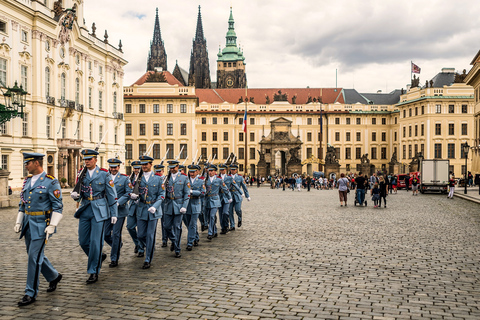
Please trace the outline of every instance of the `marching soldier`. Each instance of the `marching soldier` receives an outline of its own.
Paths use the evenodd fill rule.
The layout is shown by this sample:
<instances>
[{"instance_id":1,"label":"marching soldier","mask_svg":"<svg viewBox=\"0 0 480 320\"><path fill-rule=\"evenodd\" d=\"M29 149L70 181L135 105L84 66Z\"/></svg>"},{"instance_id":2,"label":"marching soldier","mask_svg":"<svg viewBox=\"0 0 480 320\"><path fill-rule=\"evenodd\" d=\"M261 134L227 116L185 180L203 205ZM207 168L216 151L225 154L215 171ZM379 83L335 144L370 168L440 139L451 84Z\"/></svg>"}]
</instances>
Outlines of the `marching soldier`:
<instances>
[{"instance_id":1,"label":"marching soldier","mask_svg":"<svg viewBox=\"0 0 480 320\"><path fill-rule=\"evenodd\" d=\"M227 198L227 202L230 203L232 202L231 196L229 191L222 179L216 175L217 166L211 164L208 169L208 177L205 181L206 190L205 199L206 204L205 207L205 213L209 217L208 234L207 239L211 240L214 237L218 236L217 232L216 221L216 214L217 210L221 207L220 191L223 191Z\"/></svg>"},{"instance_id":2,"label":"marching soldier","mask_svg":"<svg viewBox=\"0 0 480 320\"><path fill-rule=\"evenodd\" d=\"M156 164L158 165L154 165L155 173L155 174L161 178L161 183L163 184L166 177L164 174L164 167L166 167L162 164ZM162 247L167 247L167 243L168 237L167 239L167 234L164 227L164 216L162 215L161 221L162 241ZM162 201L161 208L162 208L162 212L164 212L164 207L165 203L166 202Z\"/></svg>"},{"instance_id":3,"label":"marching soldier","mask_svg":"<svg viewBox=\"0 0 480 320\"><path fill-rule=\"evenodd\" d=\"M229 210L230 204L228 200L227 194L220 190L221 196L222 194L221 201L221 207L218 212L220 220L221 230L220 234L225 234L228 232L229 226L228 228L229 222ZM226 173L227 168L228 167L224 164L219 165L220 173L219 178L220 176L229 190L233 180L232 176Z\"/></svg>"},{"instance_id":4,"label":"marching soldier","mask_svg":"<svg viewBox=\"0 0 480 320\"><path fill-rule=\"evenodd\" d=\"M203 198L205 194L205 190L204 177L199 177L198 175L200 170L200 166L192 164L188 166L189 172L189 179L191 187L190 193L191 194L186 213L183 217L183 220L188 231L187 242L187 251L191 251L193 246L198 246L199 239L199 235L197 231L197 222L199 214L200 214L202 205L201 198Z\"/></svg>"},{"instance_id":5,"label":"marching soldier","mask_svg":"<svg viewBox=\"0 0 480 320\"><path fill-rule=\"evenodd\" d=\"M86 281L87 285L97 282L102 263L106 258L106 254L102 254L104 239L105 223L108 219L114 225L117 221L118 212L117 207L117 196L113 180L108 170L97 167L97 159L98 151L90 149L85 149L81 152L85 162L85 166L87 171L81 183L80 195L74 191L70 195L76 201L81 201L80 206L73 216L79 220L79 227L78 231L79 239L79 243L85 253L88 257L88 263L87 270L89 277Z\"/></svg>"},{"instance_id":6,"label":"marching soldier","mask_svg":"<svg viewBox=\"0 0 480 320\"><path fill-rule=\"evenodd\" d=\"M145 260L142 269L147 269L151 267L151 262L153 259L156 231L157 224L163 213L161 208L161 204L164 199L165 192L159 176L155 175L152 171L152 163L154 159L151 157L143 154L140 158L143 174L139 188L140 194L131 193L130 197L134 200L140 199L136 209L138 237L141 243L145 243Z\"/></svg>"},{"instance_id":7,"label":"marching soldier","mask_svg":"<svg viewBox=\"0 0 480 320\"><path fill-rule=\"evenodd\" d=\"M176 160L168 161L170 171L164 182L164 186L166 190L165 209L165 214L164 219L167 236L172 242L170 249L171 251L175 251L175 257L180 259L181 255L180 241L181 239L182 216L186 213L190 197L190 184L187 176L179 172L179 162Z\"/></svg>"},{"instance_id":8,"label":"marching soldier","mask_svg":"<svg viewBox=\"0 0 480 320\"><path fill-rule=\"evenodd\" d=\"M244 194L248 201L252 200L251 199L246 185L243 176L237 174L238 170L238 165L234 164L230 166L231 175L233 179L230 189L233 198L233 202L230 206L230 211L229 215L230 221L230 230L235 230L234 208L238 218L238 227L242 227L242 213L241 206Z\"/></svg>"},{"instance_id":9,"label":"marching soldier","mask_svg":"<svg viewBox=\"0 0 480 320\"><path fill-rule=\"evenodd\" d=\"M130 200L130 204L128 209L129 213L127 217L127 229L135 245L134 253L137 254L138 252L138 257L144 257L144 252L145 244L140 242L138 238L137 231L137 222L136 209L138 204L138 200ZM136 160L131 163L133 168L133 172L131 176L130 175L130 180L132 184L132 190L135 185L138 176L140 172L141 166L140 161Z\"/></svg>"},{"instance_id":10,"label":"marching soldier","mask_svg":"<svg viewBox=\"0 0 480 320\"><path fill-rule=\"evenodd\" d=\"M125 219L128 215L128 208L127 203L130 199L129 195L132 191L133 187L128 176L123 174L119 173L121 162L122 161L116 158L112 158L107 161L109 163L110 171L115 187L118 199L117 201L118 213L118 221L114 224L107 220L106 223L105 236L105 240L111 247L111 262L108 267L116 267L118 263L122 241L122 230L124 225Z\"/></svg>"},{"instance_id":11,"label":"marching soldier","mask_svg":"<svg viewBox=\"0 0 480 320\"><path fill-rule=\"evenodd\" d=\"M39 281L39 273L41 273L49 283L48 292L52 292L56 290L57 284L61 281L62 276L52 265L44 254L44 248L49 237L56 232L56 228L62 217L63 206L61 189L58 180L51 175L47 175L43 169L43 160L44 154L36 153L23 153L24 165L30 175L24 181L20 196L19 211L14 229L18 234L21 230L20 238L24 237L28 256L27 282L24 297L18 302L18 306L25 306L35 302L38 293Z\"/></svg>"}]
</instances>

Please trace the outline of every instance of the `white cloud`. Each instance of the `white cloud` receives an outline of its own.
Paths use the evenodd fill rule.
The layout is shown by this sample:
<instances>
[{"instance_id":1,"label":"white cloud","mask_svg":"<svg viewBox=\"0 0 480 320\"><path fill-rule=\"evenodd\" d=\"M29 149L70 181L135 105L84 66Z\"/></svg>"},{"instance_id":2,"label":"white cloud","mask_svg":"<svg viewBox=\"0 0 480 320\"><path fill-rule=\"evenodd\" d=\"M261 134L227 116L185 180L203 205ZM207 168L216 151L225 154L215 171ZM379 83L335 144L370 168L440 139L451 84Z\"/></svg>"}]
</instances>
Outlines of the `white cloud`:
<instances>
[{"instance_id":1,"label":"white cloud","mask_svg":"<svg viewBox=\"0 0 480 320\"><path fill-rule=\"evenodd\" d=\"M85 1L85 18L88 27L95 21L97 28L97 36L103 39L104 29L108 30L110 43L116 45L122 38L124 57L130 63L126 66L125 85L130 85L145 72L147 58L154 25L155 7L159 8L160 26L167 53L168 70L172 72L177 59L180 66L188 71L192 40L195 34L198 10L198 4L202 6L203 27L209 51L211 79L216 80L216 61L219 45L224 46L230 4L232 4L238 43L243 47L247 65L248 87L335 87L335 69L338 69L338 87L354 88L363 92L388 91L405 86L409 81L411 59L422 68L421 82L431 78L443 67L454 67L459 70L470 69L469 63L480 48L480 41L476 42L480 30L480 9L475 0L454 1L440 0L429 0L410 2L387 0L301 0L297 1L277 0L259 0L227 1L223 0L179 1L137 0L133 5L130 0Z\"/></svg>"}]
</instances>

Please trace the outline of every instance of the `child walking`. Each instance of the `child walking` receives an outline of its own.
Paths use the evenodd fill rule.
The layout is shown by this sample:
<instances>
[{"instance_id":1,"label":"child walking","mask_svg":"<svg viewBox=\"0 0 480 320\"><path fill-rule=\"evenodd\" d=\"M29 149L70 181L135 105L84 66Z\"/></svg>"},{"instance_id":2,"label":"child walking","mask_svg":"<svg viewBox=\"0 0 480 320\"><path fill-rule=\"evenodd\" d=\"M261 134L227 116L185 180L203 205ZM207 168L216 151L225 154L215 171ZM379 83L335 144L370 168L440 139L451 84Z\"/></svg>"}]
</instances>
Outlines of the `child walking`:
<instances>
[{"instance_id":1,"label":"child walking","mask_svg":"<svg viewBox=\"0 0 480 320\"><path fill-rule=\"evenodd\" d=\"M372 189L371 190L372 200L374 203L374 208L378 208L378 206L380 198L380 189L378 183L375 183Z\"/></svg>"}]
</instances>

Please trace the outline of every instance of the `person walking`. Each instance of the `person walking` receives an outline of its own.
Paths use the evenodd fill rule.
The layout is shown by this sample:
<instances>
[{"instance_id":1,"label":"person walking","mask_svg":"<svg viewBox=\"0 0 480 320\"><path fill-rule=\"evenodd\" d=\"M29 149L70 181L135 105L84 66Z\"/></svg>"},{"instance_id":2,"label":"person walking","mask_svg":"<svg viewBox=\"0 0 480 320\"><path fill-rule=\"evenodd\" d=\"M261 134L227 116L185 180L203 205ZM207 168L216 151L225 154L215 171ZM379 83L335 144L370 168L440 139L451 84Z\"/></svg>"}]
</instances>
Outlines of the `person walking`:
<instances>
[{"instance_id":1,"label":"person walking","mask_svg":"<svg viewBox=\"0 0 480 320\"><path fill-rule=\"evenodd\" d=\"M62 279L62 275L53 266L49 260L44 254L44 249L50 236L56 232L56 228L63 216L62 213L63 209L62 194L60 184L56 178L47 174L43 169L43 162L44 154L36 153L23 153L23 159L24 165L29 174L24 181L20 196L19 209L14 230L16 233L20 233L20 239L24 237L28 257L27 272L27 278L24 297L18 302L18 307L26 306L35 302L38 295L40 272L50 284L46 292L51 292L55 291L58 284Z\"/></svg>"},{"instance_id":2,"label":"person walking","mask_svg":"<svg viewBox=\"0 0 480 320\"><path fill-rule=\"evenodd\" d=\"M310 176L308 174L306 180L307 189L308 193L310 191L312 180Z\"/></svg>"},{"instance_id":3,"label":"person walking","mask_svg":"<svg viewBox=\"0 0 480 320\"><path fill-rule=\"evenodd\" d=\"M200 170L200 166L193 164L188 166L189 175L189 179L191 187L191 192L190 200L188 204L186 213L183 217L183 221L188 231L187 240L187 244L186 251L192 251L193 246L198 246L199 239L199 235L197 229L197 223L198 217L201 211L202 202L200 198L203 198L205 194L205 190L204 177L199 176Z\"/></svg>"},{"instance_id":4,"label":"person walking","mask_svg":"<svg viewBox=\"0 0 480 320\"><path fill-rule=\"evenodd\" d=\"M338 189L340 201L340 206L342 207L343 205L347 206L347 195L350 185L349 180L346 178L344 173L342 173L340 174L340 178L338 181Z\"/></svg>"},{"instance_id":5,"label":"person walking","mask_svg":"<svg viewBox=\"0 0 480 320\"><path fill-rule=\"evenodd\" d=\"M213 238L218 236L217 232L216 219L216 215L217 211L221 206L220 189L227 195L228 203L232 203L231 195L223 180L216 175L217 165L211 164L208 168L208 176L205 181L205 186L206 190L205 195L205 214L209 217L208 232L207 239L210 240Z\"/></svg>"},{"instance_id":6,"label":"person walking","mask_svg":"<svg viewBox=\"0 0 480 320\"><path fill-rule=\"evenodd\" d=\"M383 176L380 176L379 179L379 187L380 191L379 196L380 196L379 203L379 207L381 207L382 202L382 198L384 202L384 208L386 208L386 198L388 194L389 187L387 183L384 179Z\"/></svg>"},{"instance_id":7,"label":"person walking","mask_svg":"<svg viewBox=\"0 0 480 320\"><path fill-rule=\"evenodd\" d=\"M372 200L374 203L374 208L378 208L378 204L380 199L380 191L378 183L374 183L373 187L371 190Z\"/></svg>"},{"instance_id":8,"label":"person walking","mask_svg":"<svg viewBox=\"0 0 480 320\"><path fill-rule=\"evenodd\" d=\"M235 230L234 209L237 216L238 221L237 226L240 227L242 226L243 216L241 205L244 197L249 201L251 200L247 187L243 180L242 176L238 174L238 165L232 164L230 167L231 176L233 180L230 186L229 192L232 200L230 204L229 215L230 226L230 230Z\"/></svg>"},{"instance_id":9,"label":"person walking","mask_svg":"<svg viewBox=\"0 0 480 320\"><path fill-rule=\"evenodd\" d=\"M145 244L141 242L138 238L137 227L137 222L136 209L138 205L138 199L136 200L131 200L128 208L129 213L127 217L127 223L126 227L133 241L135 246L134 251L135 254L138 254L137 257L144 257L144 252ZM140 161L136 160L131 163L133 171L130 177L130 180L132 184L132 190L136 183L138 176L140 173L141 165Z\"/></svg>"},{"instance_id":10,"label":"person walking","mask_svg":"<svg viewBox=\"0 0 480 320\"><path fill-rule=\"evenodd\" d=\"M398 179L397 175L394 175L392 179L392 187L395 194L397 194L397 185Z\"/></svg>"},{"instance_id":11,"label":"person walking","mask_svg":"<svg viewBox=\"0 0 480 320\"><path fill-rule=\"evenodd\" d=\"M415 175L414 174L410 180L410 183L412 187L412 196L418 196L418 186L419 182L417 176Z\"/></svg>"},{"instance_id":12,"label":"person walking","mask_svg":"<svg viewBox=\"0 0 480 320\"><path fill-rule=\"evenodd\" d=\"M356 189L357 201L358 202L360 206L365 202L365 206L367 205L367 201L365 201L365 188L367 182L365 178L362 174L362 172L359 172L359 173L355 180L356 185Z\"/></svg>"},{"instance_id":13,"label":"person walking","mask_svg":"<svg viewBox=\"0 0 480 320\"><path fill-rule=\"evenodd\" d=\"M406 175L404 178L405 185L407 193L409 191L410 177L411 179L410 175Z\"/></svg>"},{"instance_id":14,"label":"person walking","mask_svg":"<svg viewBox=\"0 0 480 320\"><path fill-rule=\"evenodd\" d=\"M449 189L450 190L448 195L447 198L453 199L453 197L455 189L455 184L456 184L455 180L455 176L452 174L450 179L448 183Z\"/></svg>"}]
</instances>

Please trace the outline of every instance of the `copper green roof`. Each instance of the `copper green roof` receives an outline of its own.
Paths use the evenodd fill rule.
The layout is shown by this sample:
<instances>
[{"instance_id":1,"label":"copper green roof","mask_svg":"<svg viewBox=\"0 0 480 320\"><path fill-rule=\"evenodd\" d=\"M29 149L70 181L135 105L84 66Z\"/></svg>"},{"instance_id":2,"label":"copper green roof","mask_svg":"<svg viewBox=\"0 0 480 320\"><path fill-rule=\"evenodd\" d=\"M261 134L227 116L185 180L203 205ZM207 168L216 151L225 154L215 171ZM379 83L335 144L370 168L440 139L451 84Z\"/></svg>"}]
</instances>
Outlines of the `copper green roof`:
<instances>
[{"instance_id":1,"label":"copper green roof","mask_svg":"<svg viewBox=\"0 0 480 320\"><path fill-rule=\"evenodd\" d=\"M228 22L228 30L226 36L226 46L223 50L219 50L219 52L217 55L218 58L217 61L227 62L244 61L245 58L241 49L237 47L236 40L237 37L234 28L234 20L232 10L230 7L230 16Z\"/></svg>"}]
</instances>

